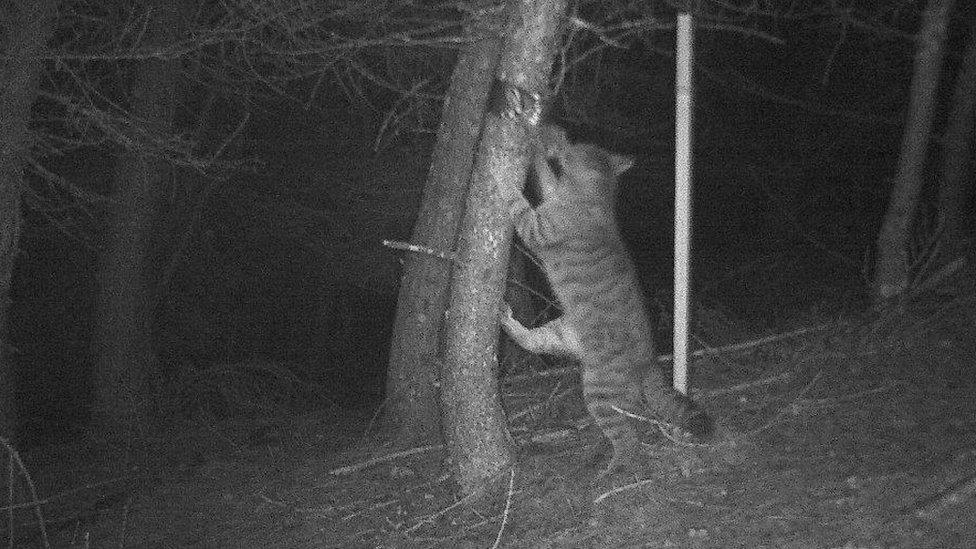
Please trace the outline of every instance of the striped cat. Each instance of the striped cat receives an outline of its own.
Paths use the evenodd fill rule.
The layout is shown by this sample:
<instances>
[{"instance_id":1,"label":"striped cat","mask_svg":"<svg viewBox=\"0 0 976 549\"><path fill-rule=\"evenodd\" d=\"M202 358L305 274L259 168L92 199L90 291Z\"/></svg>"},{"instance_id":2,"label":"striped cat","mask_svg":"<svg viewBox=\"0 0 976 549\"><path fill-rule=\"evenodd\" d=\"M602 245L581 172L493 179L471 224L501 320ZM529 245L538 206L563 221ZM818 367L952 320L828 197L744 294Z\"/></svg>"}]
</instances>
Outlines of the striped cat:
<instances>
[{"instance_id":1,"label":"striped cat","mask_svg":"<svg viewBox=\"0 0 976 549\"><path fill-rule=\"evenodd\" d=\"M518 236L539 261L562 308L561 317L531 330L513 318L507 303L503 308L501 323L508 336L529 352L569 356L580 361L583 393L588 410L614 449L612 459L600 476L639 469L639 441L632 421L613 408L661 419L701 438L711 435L712 419L695 407L691 400L672 389L656 363L652 329L637 273L620 234L614 212L618 177L632 166L632 159L589 144L571 144L562 128L555 126L540 127L533 164L540 203L534 209L520 192L513 201L512 210Z\"/></svg>"}]
</instances>

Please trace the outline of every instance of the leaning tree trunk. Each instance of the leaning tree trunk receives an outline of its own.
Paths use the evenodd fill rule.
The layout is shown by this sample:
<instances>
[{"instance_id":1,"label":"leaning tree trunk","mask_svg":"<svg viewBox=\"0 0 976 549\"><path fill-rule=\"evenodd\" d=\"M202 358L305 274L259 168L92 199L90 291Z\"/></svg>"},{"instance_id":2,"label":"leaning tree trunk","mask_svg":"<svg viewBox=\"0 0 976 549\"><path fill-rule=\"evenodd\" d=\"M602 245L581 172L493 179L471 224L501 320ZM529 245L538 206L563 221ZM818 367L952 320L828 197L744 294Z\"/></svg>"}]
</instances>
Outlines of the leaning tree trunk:
<instances>
[{"instance_id":1,"label":"leaning tree trunk","mask_svg":"<svg viewBox=\"0 0 976 549\"><path fill-rule=\"evenodd\" d=\"M971 172L974 123L976 119L976 22L971 29L968 43L956 78L944 142L944 152L943 177L939 191L938 204L939 221L949 241L958 244L965 232L965 228L973 218L970 210L973 188L973 176Z\"/></svg>"},{"instance_id":2,"label":"leaning tree trunk","mask_svg":"<svg viewBox=\"0 0 976 549\"><path fill-rule=\"evenodd\" d=\"M909 268L908 245L922 185L921 175L927 152L940 74L942 69L949 14L954 0L930 0L923 16L922 27L917 37L917 45L909 106L897 171L886 211L877 241L877 257L872 291L876 306L882 306L891 299L902 294L907 289Z\"/></svg>"},{"instance_id":3,"label":"leaning tree trunk","mask_svg":"<svg viewBox=\"0 0 976 549\"><path fill-rule=\"evenodd\" d=\"M120 160L116 176L115 207L108 244L101 259L94 331L95 368L94 383L94 418L97 425L108 432L123 434L143 434L148 427L157 367L152 347L153 312L148 263L158 199L169 166L150 150L147 137L167 135L172 127L180 68L178 59L165 60L153 58L143 62L136 76L131 94L131 113L140 134L131 136L133 148L125 152ZM153 28L150 39L160 48L173 43L180 20L177 0L159 0L152 14ZM139 150L138 143L146 143L146 150Z\"/></svg>"},{"instance_id":4,"label":"leaning tree trunk","mask_svg":"<svg viewBox=\"0 0 976 549\"><path fill-rule=\"evenodd\" d=\"M436 384L439 373L436 356L447 299L448 284L451 266L448 260L421 253L410 253L405 260L391 345L387 385L387 424L394 430L398 443L405 445L432 441L441 437ZM454 249L486 101L493 68L497 61L500 41L494 37L485 37L473 43L460 53L443 107L441 123L417 222L412 235L412 242L438 251L450 251Z\"/></svg>"},{"instance_id":5,"label":"leaning tree trunk","mask_svg":"<svg viewBox=\"0 0 976 549\"><path fill-rule=\"evenodd\" d=\"M528 152L526 128L521 121L489 115L485 119L461 228L456 264L453 271L442 358L441 387L444 427L452 465L462 494L476 494L494 477L509 467L512 459L511 445L500 403L497 376L498 308L503 288L511 241L512 225L508 201L513 200L513 190L521 189L525 180ZM566 9L566 0L523 0L508 3L511 10L506 43L500 58L496 76L521 88L545 94L556 51L558 30Z\"/></svg>"},{"instance_id":6,"label":"leaning tree trunk","mask_svg":"<svg viewBox=\"0 0 976 549\"><path fill-rule=\"evenodd\" d=\"M40 59L48 41L53 33L57 4L56 0L22 0L5 4L0 10L0 16L4 19L6 43L0 61L0 185L0 436L12 440L17 423L14 402L14 390L15 373L8 349L8 332L9 298L12 274L18 253L21 224L21 196L23 180L23 159L30 154L31 144L28 126L31 109L38 92L40 75L43 64Z\"/></svg>"}]
</instances>

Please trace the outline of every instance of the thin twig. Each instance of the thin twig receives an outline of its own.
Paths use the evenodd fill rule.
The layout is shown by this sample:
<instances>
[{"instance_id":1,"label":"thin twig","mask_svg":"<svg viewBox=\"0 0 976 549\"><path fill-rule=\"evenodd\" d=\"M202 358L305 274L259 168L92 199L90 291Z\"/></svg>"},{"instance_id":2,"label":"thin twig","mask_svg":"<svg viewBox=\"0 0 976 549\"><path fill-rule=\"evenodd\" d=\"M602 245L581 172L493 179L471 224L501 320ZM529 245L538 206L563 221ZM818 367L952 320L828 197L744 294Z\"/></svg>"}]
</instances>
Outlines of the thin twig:
<instances>
[{"instance_id":1,"label":"thin twig","mask_svg":"<svg viewBox=\"0 0 976 549\"><path fill-rule=\"evenodd\" d=\"M810 400L795 401L794 405L796 409L823 407L828 404L834 405L855 400L862 397L877 393L885 392L899 385L908 385L903 382L897 382L876 388L831 398L816 399Z\"/></svg>"},{"instance_id":2,"label":"thin twig","mask_svg":"<svg viewBox=\"0 0 976 549\"><path fill-rule=\"evenodd\" d=\"M788 371L779 374L742 383L732 386L710 391L706 394L711 397L728 394L771 384L784 381L788 381L794 377L794 373Z\"/></svg>"},{"instance_id":3,"label":"thin twig","mask_svg":"<svg viewBox=\"0 0 976 549\"><path fill-rule=\"evenodd\" d=\"M509 416L508 422L511 424L525 416L535 412L537 410L549 406L558 401L572 394L575 388L571 387L560 392L561 382L559 382L550 393L548 397L541 402L531 405L524 409Z\"/></svg>"},{"instance_id":4,"label":"thin twig","mask_svg":"<svg viewBox=\"0 0 976 549\"><path fill-rule=\"evenodd\" d=\"M785 415L787 409L796 411L797 403L801 401L802 397L809 391L820 378L822 374L822 371L818 371L817 373L809 383L800 390L793 402L790 406L785 406L778 411L767 423L752 431L752 434L757 434L773 426L781 417Z\"/></svg>"},{"instance_id":5,"label":"thin twig","mask_svg":"<svg viewBox=\"0 0 976 549\"><path fill-rule=\"evenodd\" d=\"M131 496L125 499L126 501L122 513L122 519L120 529L119 541L118 545L119 549L124 549L125 545L126 531L129 512L132 500Z\"/></svg>"},{"instance_id":6,"label":"thin twig","mask_svg":"<svg viewBox=\"0 0 976 549\"><path fill-rule=\"evenodd\" d=\"M688 440L688 436L682 428L672 423L658 419L648 417L621 409L615 405L611 405L611 408L618 413L626 417L650 424L656 427L664 437L679 446L694 447L705 447L710 445L705 443L692 442ZM674 434L679 432L679 436Z\"/></svg>"},{"instance_id":7,"label":"thin twig","mask_svg":"<svg viewBox=\"0 0 976 549\"><path fill-rule=\"evenodd\" d=\"M477 491L467 495L461 499L434 513L421 518L416 524L406 529L404 533L409 534L424 525L433 523L433 521L449 512L450 511L460 506L470 499L481 494Z\"/></svg>"},{"instance_id":8,"label":"thin twig","mask_svg":"<svg viewBox=\"0 0 976 549\"><path fill-rule=\"evenodd\" d=\"M637 488L644 485L659 482L659 479L647 479L614 488L600 495L593 501L594 505L598 504L606 498L618 493Z\"/></svg>"},{"instance_id":9,"label":"thin twig","mask_svg":"<svg viewBox=\"0 0 976 549\"><path fill-rule=\"evenodd\" d=\"M501 539L507 523L513 497L513 492L515 473L515 467L513 466L510 472L510 478L505 507L502 516L502 522L499 528L495 541L490 549L497 549L500 545Z\"/></svg>"},{"instance_id":10,"label":"thin twig","mask_svg":"<svg viewBox=\"0 0 976 549\"><path fill-rule=\"evenodd\" d=\"M382 240L383 245L390 248L424 254L451 261L456 261L457 257L454 252L447 252L436 250L427 246L419 245L400 241Z\"/></svg>"},{"instance_id":11,"label":"thin twig","mask_svg":"<svg viewBox=\"0 0 976 549\"><path fill-rule=\"evenodd\" d=\"M330 475L346 475L366 468L381 463L421 453L442 449L444 445L428 445L430 446L417 447L387 455L374 458L350 465L337 468L329 471Z\"/></svg>"},{"instance_id":12,"label":"thin twig","mask_svg":"<svg viewBox=\"0 0 976 549\"><path fill-rule=\"evenodd\" d=\"M42 543L45 548L49 548L50 544L46 530L45 522L41 506L41 501L38 497L35 485L22 460L19 454L6 438L0 437L0 446L5 447L9 455L8 459L10 464L11 475L9 479L11 486L14 480L12 471L14 463L21 473L26 484L32 501L30 505L33 509L37 518ZM11 522L11 531L13 526Z\"/></svg>"},{"instance_id":13,"label":"thin twig","mask_svg":"<svg viewBox=\"0 0 976 549\"><path fill-rule=\"evenodd\" d=\"M918 517L923 518L932 518L944 512L949 508L960 504L976 495L976 474L973 474L956 482L946 490L932 497L920 504L920 508L916 510L914 514Z\"/></svg>"}]
</instances>

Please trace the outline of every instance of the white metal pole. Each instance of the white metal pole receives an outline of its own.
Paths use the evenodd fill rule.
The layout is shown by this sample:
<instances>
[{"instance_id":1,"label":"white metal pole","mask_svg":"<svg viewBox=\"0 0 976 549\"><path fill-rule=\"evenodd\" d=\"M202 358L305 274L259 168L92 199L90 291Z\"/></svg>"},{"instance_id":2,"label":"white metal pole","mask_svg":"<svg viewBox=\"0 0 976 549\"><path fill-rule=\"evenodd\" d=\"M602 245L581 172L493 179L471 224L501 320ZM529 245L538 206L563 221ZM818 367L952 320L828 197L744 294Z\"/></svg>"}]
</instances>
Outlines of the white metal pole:
<instances>
[{"instance_id":1,"label":"white metal pole","mask_svg":"<svg viewBox=\"0 0 976 549\"><path fill-rule=\"evenodd\" d=\"M690 256L692 167L691 162L692 140L692 118L693 86L692 82L693 42L692 16L688 13L680 13L677 18L676 57L676 102L675 217L674 280L674 319L673 340L674 356L673 384L675 389L686 395L688 390L688 363Z\"/></svg>"}]
</instances>

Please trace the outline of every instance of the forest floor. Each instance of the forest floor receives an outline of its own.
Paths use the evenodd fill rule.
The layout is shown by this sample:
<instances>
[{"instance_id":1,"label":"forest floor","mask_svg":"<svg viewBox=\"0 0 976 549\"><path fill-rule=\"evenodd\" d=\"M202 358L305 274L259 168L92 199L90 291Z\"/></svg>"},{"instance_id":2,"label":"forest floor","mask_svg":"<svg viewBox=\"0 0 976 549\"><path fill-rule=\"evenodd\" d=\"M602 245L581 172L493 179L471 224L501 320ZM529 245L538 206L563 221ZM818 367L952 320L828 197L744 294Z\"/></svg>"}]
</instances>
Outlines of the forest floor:
<instances>
[{"instance_id":1,"label":"forest floor","mask_svg":"<svg viewBox=\"0 0 976 549\"><path fill-rule=\"evenodd\" d=\"M372 413L323 412L264 420L201 422L171 430L136 448L96 440L32 450L7 469L15 489L4 496L23 506L2 513L2 545L14 547L49 547L586 548L629 547L666 548L976 548L976 293L969 285L930 292L882 315L818 319L770 334L730 335L694 360L695 398L716 417L720 435L709 445L693 446L661 438L645 446L649 468L643 477L597 482L598 465L581 464L580 456L600 442L600 434L587 420L571 368L509 376L504 385L512 434L520 444L517 463L476 505L457 500L454 482L442 471L443 448L392 449L365 436ZM26 490L25 471L34 481L36 496ZM0 455L18 457L10 448L0 448Z\"/></svg>"}]
</instances>

